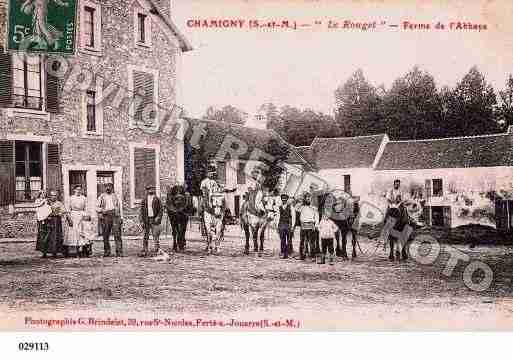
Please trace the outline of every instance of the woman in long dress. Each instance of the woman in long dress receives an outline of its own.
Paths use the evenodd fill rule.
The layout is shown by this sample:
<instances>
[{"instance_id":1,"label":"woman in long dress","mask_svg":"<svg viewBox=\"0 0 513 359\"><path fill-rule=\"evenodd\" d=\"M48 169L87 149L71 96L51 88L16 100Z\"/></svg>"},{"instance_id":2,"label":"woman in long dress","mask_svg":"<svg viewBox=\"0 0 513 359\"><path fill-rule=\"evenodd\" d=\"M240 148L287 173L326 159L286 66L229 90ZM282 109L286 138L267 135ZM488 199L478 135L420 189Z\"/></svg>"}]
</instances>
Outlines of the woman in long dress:
<instances>
[{"instance_id":1,"label":"woman in long dress","mask_svg":"<svg viewBox=\"0 0 513 359\"><path fill-rule=\"evenodd\" d=\"M83 195L82 186L78 185L73 188L73 194L70 198L70 217L72 225L69 230L64 240L64 246L66 246L66 252L69 253L75 252L77 256L81 256L84 247L88 245L89 243L84 236L83 223L87 215L86 208L87 198Z\"/></svg>"},{"instance_id":2,"label":"woman in long dress","mask_svg":"<svg viewBox=\"0 0 513 359\"><path fill-rule=\"evenodd\" d=\"M62 218L65 218L68 225L72 225L69 215L63 203L58 200L57 190L49 190L48 205L50 206L51 212L46 221L48 233L46 243L42 249L43 255L49 252L52 253L53 258L56 258L58 253L62 253L67 257L67 253L63 244L64 238L64 224Z\"/></svg>"}]
</instances>

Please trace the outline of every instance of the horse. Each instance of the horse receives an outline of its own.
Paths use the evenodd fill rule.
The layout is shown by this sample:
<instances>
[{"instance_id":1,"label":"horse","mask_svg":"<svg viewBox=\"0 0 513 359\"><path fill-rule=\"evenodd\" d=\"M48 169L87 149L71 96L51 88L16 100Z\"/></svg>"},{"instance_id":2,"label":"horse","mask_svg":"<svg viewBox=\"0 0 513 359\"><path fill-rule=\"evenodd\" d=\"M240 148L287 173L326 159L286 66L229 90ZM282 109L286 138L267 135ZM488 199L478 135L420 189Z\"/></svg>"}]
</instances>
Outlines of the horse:
<instances>
[{"instance_id":1,"label":"horse","mask_svg":"<svg viewBox=\"0 0 513 359\"><path fill-rule=\"evenodd\" d=\"M387 213L385 218L384 237L388 238L390 247L389 260L392 261L396 260L399 261L408 259L407 248L407 244L413 230L413 224L408 211L409 201L403 201L396 207L392 207L387 210ZM392 218L396 221L392 226L388 225L388 218ZM403 238L405 234L407 238ZM400 232L403 235L399 235ZM394 250L394 245L395 247L395 253Z\"/></svg>"},{"instance_id":2,"label":"horse","mask_svg":"<svg viewBox=\"0 0 513 359\"><path fill-rule=\"evenodd\" d=\"M223 193L213 193L205 197L207 203L204 203L203 212L203 222L205 226L206 238L207 245L206 248L206 252L210 254L218 252L220 243L223 239L224 235L224 218L226 206L226 202ZM214 247L212 247L212 243L214 243Z\"/></svg>"},{"instance_id":3,"label":"horse","mask_svg":"<svg viewBox=\"0 0 513 359\"><path fill-rule=\"evenodd\" d=\"M261 199L257 199L258 195L263 196L263 191L259 189L253 189L248 192L249 197L248 202L247 217L251 235L253 240L254 252L259 254L257 255L261 257L264 249L265 233L269 225L275 219L275 213L274 213L268 209ZM246 239L245 254L249 254L249 239Z\"/></svg>"},{"instance_id":4,"label":"horse","mask_svg":"<svg viewBox=\"0 0 513 359\"><path fill-rule=\"evenodd\" d=\"M353 227L353 223L358 213L358 206L350 194L342 190L331 190L326 196L324 200L323 211L325 211L330 219L336 224L339 229L335 235L337 244L336 249L336 255L340 257L347 258L347 235L351 232L352 242L352 258L357 257L356 251L357 239L357 235L356 231ZM342 236L342 245L340 245L340 236Z\"/></svg>"}]
</instances>

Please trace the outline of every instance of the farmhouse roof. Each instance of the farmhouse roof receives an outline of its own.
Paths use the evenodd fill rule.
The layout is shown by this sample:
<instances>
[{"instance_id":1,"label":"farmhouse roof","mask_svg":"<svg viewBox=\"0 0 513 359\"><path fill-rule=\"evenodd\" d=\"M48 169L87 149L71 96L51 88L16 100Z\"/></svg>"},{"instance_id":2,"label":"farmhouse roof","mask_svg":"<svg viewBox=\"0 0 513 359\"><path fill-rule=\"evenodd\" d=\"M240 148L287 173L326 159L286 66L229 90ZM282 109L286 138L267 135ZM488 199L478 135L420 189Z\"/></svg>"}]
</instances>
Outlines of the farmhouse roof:
<instances>
[{"instance_id":1,"label":"farmhouse roof","mask_svg":"<svg viewBox=\"0 0 513 359\"><path fill-rule=\"evenodd\" d=\"M387 135L384 134L375 135L354 137L322 138L316 137L311 144L312 154L318 169L362 168L371 168L382 144Z\"/></svg>"},{"instance_id":2,"label":"farmhouse roof","mask_svg":"<svg viewBox=\"0 0 513 359\"><path fill-rule=\"evenodd\" d=\"M269 129L259 129L247 127L237 124L217 121L198 119L186 118L190 125L189 132L198 124L205 124L204 130L206 132L201 141L206 155L210 158L214 158L217 154L227 135L233 136L237 140L247 145L247 149L244 154L239 157L242 160L249 160L251 154L254 149L258 149L265 152L266 146L272 140L276 141L279 145L286 146L289 150L288 157L286 162L292 165L300 165L305 166L308 170L312 170L313 166L306 160L301 155L296 148L283 139L280 135L273 130Z\"/></svg>"},{"instance_id":3,"label":"farmhouse roof","mask_svg":"<svg viewBox=\"0 0 513 359\"><path fill-rule=\"evenodd\" d=\"M384 151L376 167L377 170L404 170L446 168L486 167L499 166L513 166L512 134L508 133L499 134L439 139L400 141L391 141L386 144Z\"/></svg>"}]
</instances>

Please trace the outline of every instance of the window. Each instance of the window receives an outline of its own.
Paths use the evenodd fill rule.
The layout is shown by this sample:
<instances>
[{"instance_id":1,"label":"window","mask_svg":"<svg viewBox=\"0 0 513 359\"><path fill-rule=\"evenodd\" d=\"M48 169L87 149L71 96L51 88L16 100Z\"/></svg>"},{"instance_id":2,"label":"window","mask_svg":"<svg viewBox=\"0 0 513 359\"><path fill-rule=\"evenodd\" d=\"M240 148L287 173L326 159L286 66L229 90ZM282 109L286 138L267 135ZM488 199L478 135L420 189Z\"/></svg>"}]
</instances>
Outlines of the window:
<instances>
[{"instance_id":1,"label":"window","mask_svg":"<svg viewBox=\"0 0 513 359\"><path fill-rule=\"evenodd\" d=\"M16 190L15 197L15 202L29 202L34 200L38 192L43 188L42 163L42 147L41 143L35 142L15 142L15 186Z\"/></svg>"},{"instance_id":2,"label":"window","mask_svg":"<svg viewBox=\"0 0 513 359\"><path fill-rule=\"evenodd\" d=\"M97 174L97 196L98 196L105 192L106 190L107 185L110 184L114 186L114 172L108 171L98 171Z\"/></svg>"},{"instance_id":3,"label":"window","mask_svg":"<svg viewBox=\"0 0 513 359\"><path fill-rule=\"evenodd\" d=\"M136 11L134 17L134 35L135 45L147 47L151 46L151 19L149 14L140 11Z\"/></svg>"},{"instance_id":4,"label":"window","mask_svg":"<svg viewBox=\"0 0 513 359\"><path fill-rule=\"evenodd\" d=\"M443 195L443 183L442 179L433 179L432 181L433 197L442 197Z\"/></svg>"},{"instance_id":5,"label":"window","mask_svg":"<svg viewBox=\"0 0 513 359\"><path fill-rule=\"evenodd\" d=\"M39 56L30 56L18 54L19 55L13 56L13 103L15 107L22 108L42 110L43 106L42 85L42 80L41 61Z\"/></svg>"},{"instance_id":6,"label":"window","mask_svg":"<svg viewBox=\"0 0 513 359\"><path fill-rule=\"evenodd\" d=\"M73 195L75 186L79 185L82 187L83 193L87 198L87 171L79 170L75 170L77 171L69 171L69 187L70 193L68 194Z\"/></svg>"},{"instance_id":7,"label":"window","mask_svg":"<svg viewBox=\"0 0 513 359\"><path fill-rule=\"evenodd\" d=\"M101 5L91 1L82 1L83 4L81 12L80 26L81 37L80 35L82 49L93 54L97 54L101 49Z\"/></svg>"},{"instance_id":8,"label":"window","mask_svg":"<svg viewBox=\"0 0 513 359\"><path fill-rule=\"evenodd\" d=\"M130 110L131 126L136 127L154 127L158 125L158 71L151 70L143 68L137 68L133 67L129 69L129 91L133 93L134 98L131 104Z\"/></svg>"},{"instance_id":9,"label":"window","mask_svg":"<svg viewBox=\"0 0 513 359\"><path fill-rule=\"evenodd\" d=\"M245 163L243 162L238 162L237 175L237 184L245 184L246 182L246 178L244 170L245 170Z\"/></svg>"},{"instance_id":10,"label":"window","mask_svg":"<svg viewBox=\"0 0 513 359\"><path fill-rule=\"evenodd\" d=\"M87 132L95 132L97 127L96 126L96 107L95 102L96 92L91 90L86 92L86 128Z\"/></svg>"},{"instance_id":11,"label":"window","mask_svg":"<svg viewBox=\"0 0 513 359\"><path fill-rule=\"evenodd\" d=\"M351 192L351 176L349 175L344 175L344 192L349 193Z\"/></svg>"},{"instance_id":12,"label":"window","mask_svg":"<svg viewBox=\"0 0 513 359\"><path fill-rule=\"evenodd\" d=\"M101 101L103 82L101 77L96 77L93 82L90 88L82 93L81 127L84 137L97 137L103 135L103 107Z\"/></svg>"},{"instance_id":13,"label":"window","mask_svg":"<svg viewBox=\"0 0 513 359\"><path fill-rule=\"evenodd\" d=\"M138 41L142 43L146 43L146 36L145 27L146 19L147 15L139 13L137 14L138 18Z\"/></svg>"},{"instance_id":14,"label":"window","mask_svg":"<svg viewBox=\"0 0 513 359\"><path fill-rule=\"evenodd\" d=\"M85 5L84 10L84 36L85 46L93 48L95 47L95 9Z\"/></svg>"}]
</instances>

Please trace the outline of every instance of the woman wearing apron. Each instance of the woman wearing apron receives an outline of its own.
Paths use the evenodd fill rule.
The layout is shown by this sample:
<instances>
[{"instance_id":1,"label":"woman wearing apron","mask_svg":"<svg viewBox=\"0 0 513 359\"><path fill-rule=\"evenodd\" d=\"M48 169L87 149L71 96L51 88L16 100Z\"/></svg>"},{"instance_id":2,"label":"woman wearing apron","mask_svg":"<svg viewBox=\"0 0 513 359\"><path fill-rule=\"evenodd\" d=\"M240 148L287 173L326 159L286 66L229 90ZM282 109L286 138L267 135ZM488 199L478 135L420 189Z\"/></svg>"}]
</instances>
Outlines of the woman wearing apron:
<instances>
[{"instance_id":1,"label":"woman wearing apron","mask_svg":"<svg viewBox=\"0 0 513 359\"><path fill-rule=\"evenodd\" d=\"M81 185L76 185L73 190L73 194L70 198L70 216L72 224L64 241L65 251L68 254L74 252L80 257L85 246L89 245L89 243L83 235L83 221L87 214L86 211L86 206L87 200L83 193Z\"/></svg>"}]
</instances>

